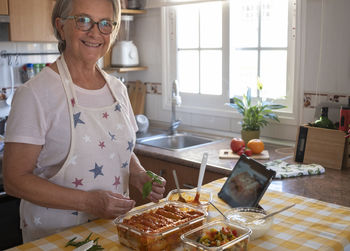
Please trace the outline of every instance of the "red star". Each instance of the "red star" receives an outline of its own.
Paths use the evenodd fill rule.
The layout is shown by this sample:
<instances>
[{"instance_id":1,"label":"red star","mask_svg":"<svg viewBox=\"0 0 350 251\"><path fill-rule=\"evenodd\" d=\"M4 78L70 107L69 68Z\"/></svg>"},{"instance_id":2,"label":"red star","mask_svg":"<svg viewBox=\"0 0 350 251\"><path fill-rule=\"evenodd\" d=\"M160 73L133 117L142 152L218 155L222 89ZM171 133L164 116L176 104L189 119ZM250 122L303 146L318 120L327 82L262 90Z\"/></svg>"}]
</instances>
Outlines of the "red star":
<instances>
[{"instance_id":1,"label":"red star","mask_svg":"<svg viewBox=\"0 0 350 251\"><path fill-rule=\"evenodd\" d=\"M80 185L83 186L82 181L84 179L79 179L75 178L75 181L71 182L76 185L74 186L77 187Z\"/></svg>"},{"instance_id":2,"label":"red star","mask_svg":"<svg viewBox=\"0 0 350 251\"><path fill-rule=\"evenodd\" d=\"M105 146L105 145L104 141L101 142L100 140L99 144L99 148L100 146L102 150Z\"/></svg>"},{"instance_id":3,"label":"red star","mask_svg":"<svg viewBox=\"0 0 350 251\"><path fill-rule=\"evenodd\" d=\"M75 104L75 99L73 98L72 97L71 102L71 103L74 108Z\"/></svg>"},{"instance_id":4,"label":"red star","mask_svg":"<svg viewBox=\"0 0 350 251\"><path fill-rule=\"evenodd\" d=\"M104 112L103 114L103 118L106 118L107 119L109 115L107 112Z\"/></svg>"},{"instance_id":5,"label":"red star","mask_svg":"<svg viewBox=\"0 0 350 251\"><path fill-rule=\"evenodd\" d=\"M117 188L120 183L120 176L116 177L115 175L115 182L112 184L116 186L116 190Z\"/></svg>"}]
</instances>

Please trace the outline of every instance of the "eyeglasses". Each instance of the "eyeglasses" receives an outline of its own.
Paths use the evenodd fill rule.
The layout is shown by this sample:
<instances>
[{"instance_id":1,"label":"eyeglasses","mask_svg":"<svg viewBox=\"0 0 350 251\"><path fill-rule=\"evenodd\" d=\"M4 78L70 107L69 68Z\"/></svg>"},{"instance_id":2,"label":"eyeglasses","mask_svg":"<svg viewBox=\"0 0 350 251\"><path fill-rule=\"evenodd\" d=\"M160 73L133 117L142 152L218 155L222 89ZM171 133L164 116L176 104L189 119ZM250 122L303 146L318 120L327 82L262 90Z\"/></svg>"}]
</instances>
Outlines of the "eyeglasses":
<instances>
[{"instance_id":1,"label":"eyeglasses","mask_svg":"<svg viewBox=\"0 0 350 251\"><path fill-rule=\"evenodd\" d=\"M103 19L97 22L96 22L91 18L87 16L69 16L65 18L62 19L74 19L76 24L76 28L79 30L84 31L89 31L93 28L94 24L97 24L99 31L103 34L107 35L112 33L117 23L107 19Z\"/></svg>"}]
</instances>

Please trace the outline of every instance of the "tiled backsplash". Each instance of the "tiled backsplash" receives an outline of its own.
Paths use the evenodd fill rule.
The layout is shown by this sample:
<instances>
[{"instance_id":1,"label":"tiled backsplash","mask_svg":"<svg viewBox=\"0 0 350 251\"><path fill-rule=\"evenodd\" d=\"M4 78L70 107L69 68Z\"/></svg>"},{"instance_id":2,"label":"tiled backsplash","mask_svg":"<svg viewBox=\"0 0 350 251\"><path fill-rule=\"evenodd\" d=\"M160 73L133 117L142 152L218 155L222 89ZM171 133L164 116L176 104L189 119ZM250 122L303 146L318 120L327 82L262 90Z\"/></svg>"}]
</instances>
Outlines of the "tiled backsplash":
<instances>
[{"instance_id":1,"label":"tiled backsplash","mask_svg":"<svg viewBox=\"0 0 350 251\"><path fill-rule=\"evenodd\" d=\"M306 92L304 94L304 108L315 108L320 104L328 104L326 103L332 104L347 105L348 103L349 95L339 94L315 93L307 92Z\"/></svg>"},{"instance_id":2,"label":"tiled backsplash","mask_svg":"<svg viewBox=\"0 0 350 251\"><path fill-rule=\"evenodd\" d=\"M147 82L145 83L147 87L147 94L156 94L161 95L162 93L162 88L161 83Z\"/></svg>"},{"instance_id":3,"label":"tiled backsplash","mask_svg":"<svg viewBox=\"0 0 350 251\"><path fill-rule=\"evenodd\" d=\"M306 92L304 92L303 104L304 110L304 119L303 117L304 122L311 122L320 116L321 112L321 107L328 107L328 117L334 122L338 122L340 117L340 110L341 106L348 106L348 101L350 94L338 94Z\"/></svg>"}]
</instances>

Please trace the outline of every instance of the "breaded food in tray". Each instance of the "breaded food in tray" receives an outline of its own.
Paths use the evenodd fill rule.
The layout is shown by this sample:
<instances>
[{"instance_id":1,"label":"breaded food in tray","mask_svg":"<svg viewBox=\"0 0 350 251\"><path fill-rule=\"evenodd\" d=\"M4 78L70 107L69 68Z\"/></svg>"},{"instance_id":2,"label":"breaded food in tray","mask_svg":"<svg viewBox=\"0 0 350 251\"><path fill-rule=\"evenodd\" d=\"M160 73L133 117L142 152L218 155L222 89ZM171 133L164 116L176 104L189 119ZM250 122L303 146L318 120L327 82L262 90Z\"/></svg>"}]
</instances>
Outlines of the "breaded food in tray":
<instances>
[{"instance_id":1,"label":"breaded food in tray","mask_svg":"<svg viewBox=\"0 0 350 251\"><path fill-rule=\"evenodd\" d=\"M133 211L121 216L114 220L117 227L119 239L120 243L136 250L146 251L171 250L181 243L180 237L183 233L196 228L204 224L207 216L207 212L200 208L188 204L175 201L164 201L166 202L157 203L142 209Z\"/></svg>"}]
</instances>

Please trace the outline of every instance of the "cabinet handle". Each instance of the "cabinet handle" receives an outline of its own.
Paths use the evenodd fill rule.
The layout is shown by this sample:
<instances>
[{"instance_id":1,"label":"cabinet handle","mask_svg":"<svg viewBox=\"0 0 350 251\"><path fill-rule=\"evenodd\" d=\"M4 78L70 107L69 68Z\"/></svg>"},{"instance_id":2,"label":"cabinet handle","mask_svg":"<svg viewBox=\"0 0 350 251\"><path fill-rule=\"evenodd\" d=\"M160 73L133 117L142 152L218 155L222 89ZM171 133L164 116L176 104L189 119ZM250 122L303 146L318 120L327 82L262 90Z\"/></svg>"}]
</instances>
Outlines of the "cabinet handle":
<instances>
[{"instance_id":1,"label":"cabinet handle","mask_svg":"<svg viewBox=\"0 0 350 251\"><path fill-rule=\"evenodd\" d=\"M188 189L192 189L196 187L190 184L183 184L183 188L184 187Z\"/></svg>"}]
</instances>

